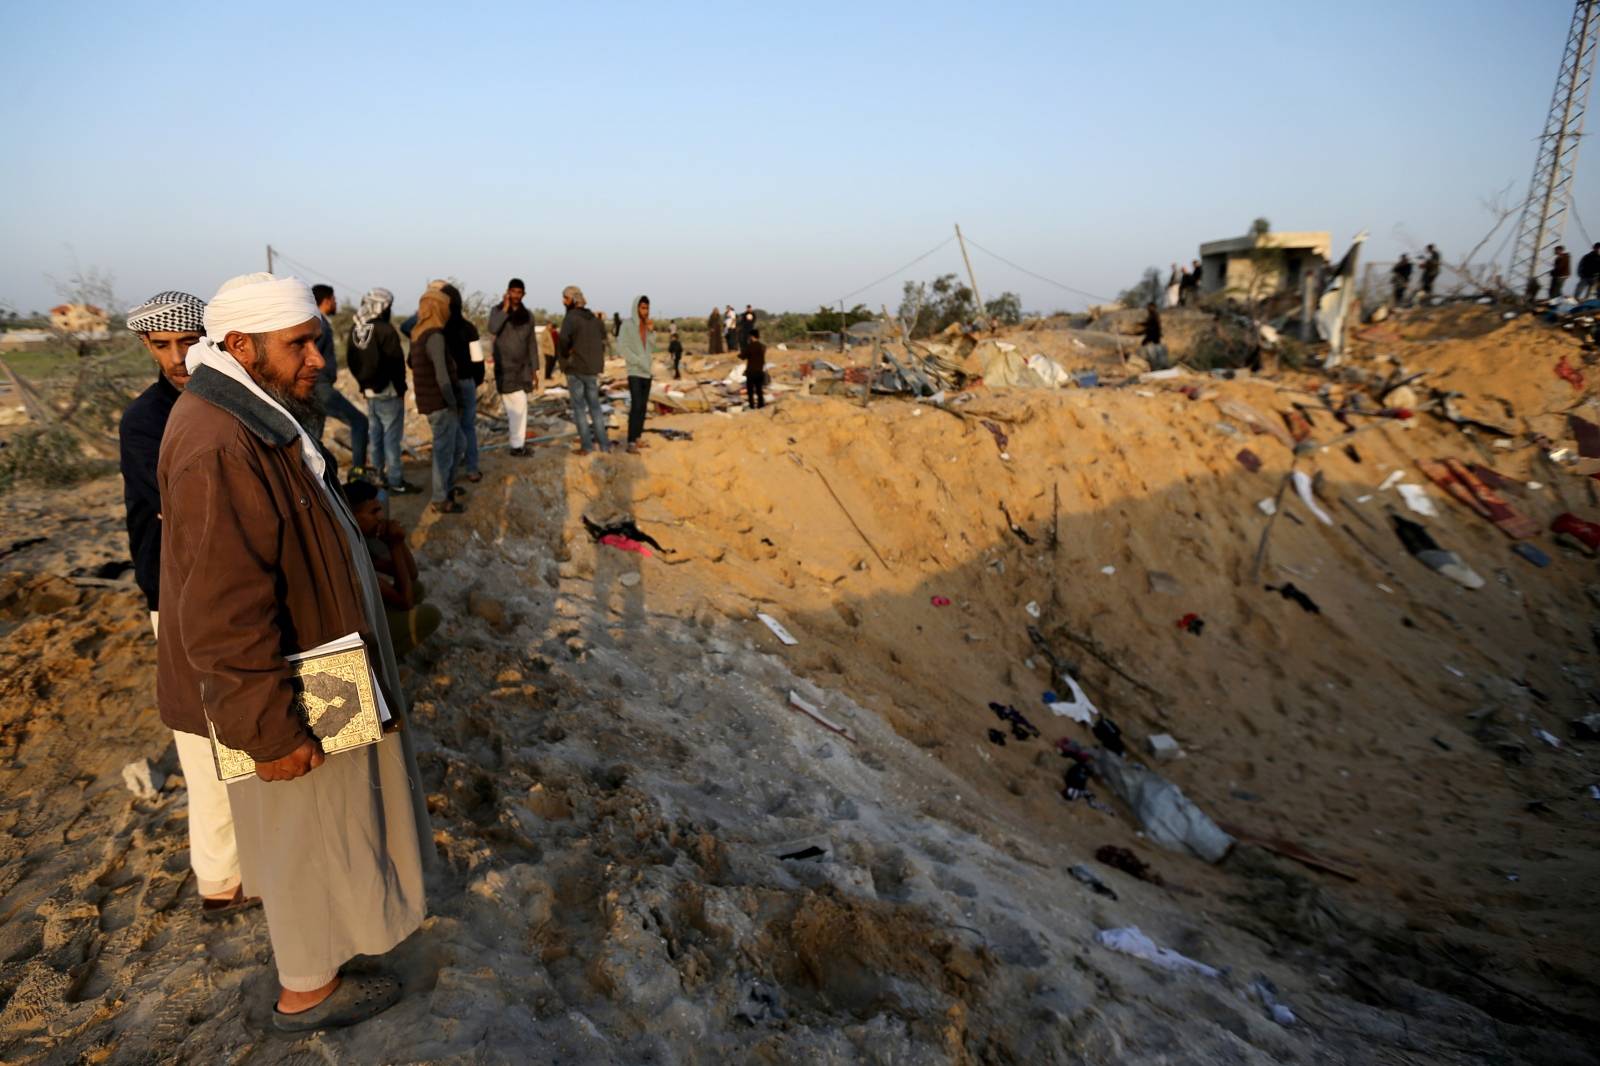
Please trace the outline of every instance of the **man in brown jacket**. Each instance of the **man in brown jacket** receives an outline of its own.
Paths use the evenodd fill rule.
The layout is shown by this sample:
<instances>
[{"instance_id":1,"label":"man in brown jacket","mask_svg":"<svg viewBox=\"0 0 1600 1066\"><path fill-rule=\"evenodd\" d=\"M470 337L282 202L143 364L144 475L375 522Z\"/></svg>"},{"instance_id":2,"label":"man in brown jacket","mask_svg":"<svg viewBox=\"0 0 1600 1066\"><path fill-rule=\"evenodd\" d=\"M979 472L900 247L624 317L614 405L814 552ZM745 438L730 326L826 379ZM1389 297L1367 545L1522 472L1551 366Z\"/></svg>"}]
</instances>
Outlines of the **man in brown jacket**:
<instances>
[{"instance_id":1,"label":"man in brown jacket","mask_svg":"<svg viewBox=\"0 0 1600 1066\"><path fill-rule=\"evenodd\" d=\"M423 844L431 837L378 584L353 517L330 481L331 463L304 429L322 360L316 348L321 325L309 289L297 279L255 273L224 283L205 311L206 336L189 350L189 385L172 410L160 453L158 480L163 504L158 696L163 721L176 730L216 737L256 759L256 776L229 783L243 881L262 897L281 987L273 1017L277 1028L296 1031L352 1024L383 1010L399 998L399 986L390 976L340 976L339 967L356 954L385 954L420 925L424 913ZM375 745L325 757L298 714L286 656L359 632L372 664L378 703L400 729Z\"/></svg>"}]
</instances>

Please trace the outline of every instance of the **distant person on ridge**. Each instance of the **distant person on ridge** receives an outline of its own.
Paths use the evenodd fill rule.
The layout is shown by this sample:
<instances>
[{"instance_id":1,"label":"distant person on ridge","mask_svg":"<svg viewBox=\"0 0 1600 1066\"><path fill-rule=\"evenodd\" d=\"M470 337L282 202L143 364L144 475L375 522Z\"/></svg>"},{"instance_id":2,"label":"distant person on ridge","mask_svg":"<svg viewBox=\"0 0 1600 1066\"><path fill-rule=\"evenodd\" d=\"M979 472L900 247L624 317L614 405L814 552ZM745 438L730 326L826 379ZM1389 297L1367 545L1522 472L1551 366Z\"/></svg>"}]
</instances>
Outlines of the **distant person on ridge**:
<instances>
[{"instance_id":1,"label":"distant person on ridge","mask_svg":"<svg viewBox=\"0 0 1600 1066\"><path fill-rule=\"evenodd\" d=\"M1577 266L1577 282L1574 292L1574 298L1581 302L1600 295L1600 243L1595 243L1592 248L1579 259Z\"/></svg>"},{"instance_id":2,"label":"distant person on ridge","mask_svg":"<svg viewBox=\"0 0 1600 1066\"><path fill-rule=\"evenodd\" d=\"M1154 302L1148 302L1146 306L1146 317L1142 327L1140 355L1149 363L1152 370L1166 369L1169 362L1166 349L1163 343L1163 329L1159 312Z\"/></svg>"},{"instance_id":3,"label":"distant person on ridge","mask_svg":"<svg viewBox=\"0 0 1600 1066\"><path fill-rule=\"evenodd\" d=\"M732 304L726 306L723 325L724 339L728 353L734 353L738 352L737 341L737 316Z\"/></svg>"},{"instance_id":4,"label":"distant person on ridge","mask_svg":"<svg viewBox=\"0 0 1600 1066\"><path fill-rule=\"evenodd\" d=\"M153 631L159 632L162 509L157 474L160 446L173 408L191 377L185 364L188 350L203 337L204 300L187 293L165 290L127 313L127 328L138 336L158 367L158 378L125 410L118 428L128 536L136 583L146 599ZM188 796L189 863L195 875L203 920L217 920L258 905L259 899L246 897L241 886L238 852L227 788L218 777L207 738L174 729L173 736Z\"/></svg>"},{"instance_id":5,"label":"distant person on ridge","mask_svg":"<svg viewBox=\"0 0 1600 1066\"><path fill-rule=\"evenodd\" d=\"M627 452L637 454L641 448L641 440L649 404L653 372L653 349L654 337L650 314L650 302L648 296L640 296L635 302L632 316L625 321L618 342L626 367L629 392L629 408L627 438Z\"/></svg>"},{"instance_id":6,"label":"distant person on ridge","mask_svg":"<svg viewBox=\"0 0 1600 1066\"><path fill-rule=\"evenodd\" d=\"M1571 275L1571 262L1569 252L1561 245L1557 245L1554 252L1549 293L1549 298L1553 300L1559 298L1563 295L1566 282Z\"/></svg>"},{"instance_id":7,"label":"distant person on ridge","mask_svg":"<svg viewBox=\"0 0 1600 1066\"><path fill-rule=\"evenodd\" d=\"M671 333L668 351L672 360L673 370L673 376L675 380L681 379L681 362L684 351L678 332L675 328Z\"/></svg>"},{"instance_id":8,"label":"distant person on ridge","mask_svg":"<svg viewBox=\"0 0 1600 1066\"><path fill-rule=\"evenodd\" d=\"M525 446L529 393L537 383L538 348L532 315L524 305L525 286L521 279L512 278L500 303L489 312L488 328L493 340L495 383L508 417L509 454L515 458L529 455Z\"/></svg>"},{"instance_id":9,"label":"distant person on ridge","mask_svg":"<svg viewBox=\"0 0 1600 1066\"><path fill-rule=\"evenodd\" d=\"M1441 256L1437 248L1431 243L1426 246L1426 253L1422 261L1420 296L1425 297L1431 297L1441 269Z\"/></svg>"},{"instance_id":10,"label":"distant person on ridge","mask_svg":"<svg viewBox=\"0 0 1600 1066\"><path fill-rule=\"evenodd\" d=\"M623 320L619 313L614 313L612 327L613 336L620 338Z\"/></svg>"},{"instance_id":11,"label":"distant person on ridge","mask_svg":"<svg viewBox=\"0 0 1600 1066\"><path fill-rule=\"evenodd\" d=\"M350 429L351 477L364 476L368 453L368 419L336 387L338 371L335 355L334 332L329 317L338 310L333 288L325 284L312 285L313 296L316 300L322 332L318 342L318 349L324 360L324 365L316 387L316 411L308 415L311 424L306 427L314 439L321 443L326 421L329 417L346 423Z\"/></svg>"},{"instance_id":12,"label":"distant person on ridge","mask_svg":"<svg viewBox=\"0 0 1600 1066\"><path fill-rule=\"evenodd\" d=\"M747 304L745 311L739 317L736 332L736 337L738 344L738 350L742 353L751 333L756 329L756 316L752 306Z\"/></svg>"},{"instance_id":13,"label":"distant person on ridge","mask_svg":"<svg viewBox=\"0 0 1600 1066\"><path fill-rule=\"evenodd\" d=\"M603 453L610 451L605 419L600 399L599 378L604 371L605 336L607 331L605 325L587 306L583 291L577 285L568 285L561 295L565 313L561 324L557 350L559 363L568 380L573 421L578 432L579 444L574 453L585 457L596 449Z\"/></svg>"},{"instance_id":14,"label":"distant person on ridge","mask_svg":"<svg viewBox=\"0 0 1600 1066\"><path fill-rule=\"evenodd\" d=\"M1393 293L1393 303L1395 307L1401 307L1405 305L1406 296L1413 270L1413 265L1407 254L1401 253L1400 257L1391 270L1390 274Z\"/></svg>"},{"instance_id":15,"label":"distant person on ridge","mask_svg":"<svg viewBox=\"0 0 1600 1066\"><path fill-rule=\"evenodd\" d=\"M764 407L765 362L767 351L766 346L761 342L759 329L751 328L741 352L741 357L746 361L745 374L747 407L751 409L760 409Z\"/></svg>"},{"instance_id":16,"label":"distant person on ridge","mask_svg":"<svg viewBox=\"0 0 1600 1066\"><path fill-rule=\"evenodd\" d=\"M724 339L722 323L723 319L721 309L714 307L709 314L707 320L708 355L718 355L724 353Z\"/></svg>"},{"instance_id":17,"label":"distant person on ridge","mask_svg":"<svg viewBox=\"0 0 1600 1066\"><path fill-rule=\"evenodd\" d=\"M347 365L362 391L368 406L370 456L360 458L394 495L420 492L420 487L405 481L402 467L406 382L406 356L397 330L390 322L393 295L388 289L374 288L365 294L355 314L347 345Z\"/></svg>"}]
</instances>

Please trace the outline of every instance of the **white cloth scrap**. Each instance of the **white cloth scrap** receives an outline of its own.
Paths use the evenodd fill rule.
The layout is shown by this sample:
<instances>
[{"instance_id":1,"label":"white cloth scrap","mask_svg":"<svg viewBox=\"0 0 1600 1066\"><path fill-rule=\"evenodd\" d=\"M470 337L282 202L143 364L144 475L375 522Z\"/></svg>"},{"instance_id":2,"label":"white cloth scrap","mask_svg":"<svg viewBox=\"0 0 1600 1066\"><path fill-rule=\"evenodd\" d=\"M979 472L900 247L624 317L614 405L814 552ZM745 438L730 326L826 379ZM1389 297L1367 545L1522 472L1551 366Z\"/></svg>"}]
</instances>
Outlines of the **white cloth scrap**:
<instances>
[{"instance_id":1,"label":"white cloth scrap","mask_svg":"<svg viewBox=\"0 0 1600 1066\"><path fill-rule=\"evenodd\" d=\"M1189 958L1169 949L1160 947L1138 928L1134 927L1099 930L1095 937L1097 943L1111 950L1147 961L1162 969L1174 972L1191 972L1214 978L1220 976L1222 971Z\"/></svg>"},{"instance_id":2,"label":"white cloth scrap","mask_svg":"<svg viewBox=\"0 0 1600 1066\"><path fill-rule=\"evenodd\" d=\"M1315 501L1312 493L1313 483L1311 477L1303 471L1296 470L1293 474L1293 480L1297 493L1301 500L1317 519L1325 525L1332 526L1334 521Z\"/></svg>"},{"instance_id":3,"label":"white cloth scrap","mask_svg":"<svg viewBox=\"0 0 1600 1066\"><path fill-rule=\"evenodd\" d=\"M1439 513L1435 504L1423 486L1407 483L1401 483L1395 486L1410 510L1427 517L1438 517Z\"/></svg>"}]
</instances>

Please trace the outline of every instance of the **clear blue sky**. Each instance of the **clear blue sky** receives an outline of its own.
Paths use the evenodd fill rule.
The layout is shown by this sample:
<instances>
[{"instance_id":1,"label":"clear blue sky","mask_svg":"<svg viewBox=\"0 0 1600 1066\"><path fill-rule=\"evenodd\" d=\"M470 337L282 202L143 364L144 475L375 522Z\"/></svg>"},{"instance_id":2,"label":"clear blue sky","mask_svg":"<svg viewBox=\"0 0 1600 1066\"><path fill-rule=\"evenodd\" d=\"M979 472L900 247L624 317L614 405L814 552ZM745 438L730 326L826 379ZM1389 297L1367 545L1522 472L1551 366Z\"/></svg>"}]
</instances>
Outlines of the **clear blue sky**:
<instances>
[{"instance_id":1,"label":"clear blue sky","mask_svg":"<svg viewBox=\"0 0 1600 1066\"><path fill-rule=\"evenodd\" d=\"M513 273L528 280L531 304L555 307L562 284L578 282L604 311L650 293L658 315L703 314L715 303L804 310L846 294L935 245L957 220L972 238L1025 267L1086 291L1114 296L1147 266L1193 256L1200 241L1239 234L1261 214L1280 229L1330 229L1337 248L1365 227L1376 259L1433 239L1451 258L1488 228L1479 198L1510 183L1523 196L1573 6L1560 0L1295 2L704 4L395 3L383 4L9 3L0 8L0 109L6 146L0 184L0 303L24 311L57 302L52 280L92 265L112 272L125 304L170 287L209 296L226 276L262 268L266 243L350 286L389 286L406 305L432 276L455 275L471 289L498 291ZM984 291L1017 290L1030 310L1082 306L1083 301L974 253ZM1600 148L1580 162L1578 210L1600 236ZM962 268L953 244L910 272L920 278ZM874 306L898 300L899 278L856 297Z\"/></svg>"}]
</instances>

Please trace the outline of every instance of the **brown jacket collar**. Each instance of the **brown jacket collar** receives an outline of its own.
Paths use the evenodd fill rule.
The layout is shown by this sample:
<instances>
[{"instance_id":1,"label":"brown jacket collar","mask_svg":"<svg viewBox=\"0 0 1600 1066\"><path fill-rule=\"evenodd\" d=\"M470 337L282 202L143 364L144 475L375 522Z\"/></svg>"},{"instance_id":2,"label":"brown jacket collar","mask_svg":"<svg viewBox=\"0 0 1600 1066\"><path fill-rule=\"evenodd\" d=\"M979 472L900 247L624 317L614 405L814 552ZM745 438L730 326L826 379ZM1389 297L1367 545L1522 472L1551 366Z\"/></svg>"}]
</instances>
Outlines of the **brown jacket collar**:
<instances>
[{"instance_id":1,"label":"brown jacket collar","mask_svg":"<svg viewBox=\"0 0 1600 1066\"><path fill-rule=\"evenodd\" d=\"M299 429L281 413L270 407L243 385L212 367L201 365L190 378L186 390L237 418L243 425L271 447L283 447L297 440L299 436Z\"/></svg>"}]
</instances>

